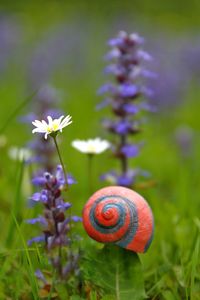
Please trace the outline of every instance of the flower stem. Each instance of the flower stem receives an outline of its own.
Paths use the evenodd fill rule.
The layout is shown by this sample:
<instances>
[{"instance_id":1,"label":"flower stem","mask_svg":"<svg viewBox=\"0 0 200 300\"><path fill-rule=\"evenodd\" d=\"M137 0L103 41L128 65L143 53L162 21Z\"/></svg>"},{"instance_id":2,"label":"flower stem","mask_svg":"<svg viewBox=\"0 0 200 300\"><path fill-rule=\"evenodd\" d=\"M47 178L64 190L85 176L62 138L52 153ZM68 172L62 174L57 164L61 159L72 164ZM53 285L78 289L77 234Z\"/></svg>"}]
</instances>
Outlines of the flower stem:
<instances>
[{"instance_id":1,"label":"flower stem","mask_svg":"<svg viewBox=\"0 0 200 300\"><path fill-rule=\"evenodd\" d=\"M58 145L57 141L55 136L53 136L54 143L57 151L60 162L62 167L65 180L66 184L66 191L68 188L68 183L67 176L67 172L64 165L60 151Z\"/></svg>"},{"instance_id":2,"label":"flower stem","mask_svg":"<svg viewBox=\"0 0 200 300\"><path fill-rule=\"evenodd\" d=\"M88 175L89 189L89 193L92 194L93 192L93 167L92 169L93 163L93 156L95 155L91 154L88 154Z\"/></svg>"},{"instance_id":3,"label":"flower stem","mask_svg":"<svg viewBox=\"0 0 200 300\"><path fill-rule=\"evenodd\" d=\"M126 174L128 169L128 161L126 156L123 156L121 159L121 166L122 174ZM125 146L127 138L127 137L126 135L122 135L121 138L121 149L124 145Z\"/></svg>"},{"instance_id":4,"label":"flower stem","mask_svg":"<svg viewBox=\"0 0 200 300\"><path fill-rule=\"evenodd\" d=\"M67 176L67 172L64 165L60 151L58 145L56 138L56 136L53 136L53 138L55 145L59 158L63 171L64 176L66 184L66 190L68 190L68 183ZM72 252L71 246L72 240L72 234L71 217L71 208L69 208L69 220L70 218L69 227L69 235L71 242L70 240L69 246L69 250L71 254ZM62 276L62 246L60 246L58 250L58 255L60 259L60 263L58 273L59 271L61 278Z\"/></svg>"}]
</instances>

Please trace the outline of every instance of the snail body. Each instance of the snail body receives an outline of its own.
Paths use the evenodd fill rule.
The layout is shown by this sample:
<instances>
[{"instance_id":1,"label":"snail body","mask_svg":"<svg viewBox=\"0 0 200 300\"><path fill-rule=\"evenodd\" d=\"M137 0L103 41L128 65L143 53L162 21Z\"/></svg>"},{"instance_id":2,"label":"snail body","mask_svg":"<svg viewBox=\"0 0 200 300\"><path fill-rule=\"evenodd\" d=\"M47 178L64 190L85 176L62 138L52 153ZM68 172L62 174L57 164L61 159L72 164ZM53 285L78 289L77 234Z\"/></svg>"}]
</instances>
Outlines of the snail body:
<instances>
[{"instance_id":1,"label":"snail body","mask_svg":"<svg viewBox=\"0 0 200 300\"><path fill-rule=\"evenodd\" d=\"M146 252L150 245L153 237L154 224L152 210L142 196L130 189L119 186L111 186L99 190L92 195L86 204L83 210L83 224L86 231L90 237L99 242L106 243L114 243L123 248L136 252Z\"/></svg>"}]
</instances>

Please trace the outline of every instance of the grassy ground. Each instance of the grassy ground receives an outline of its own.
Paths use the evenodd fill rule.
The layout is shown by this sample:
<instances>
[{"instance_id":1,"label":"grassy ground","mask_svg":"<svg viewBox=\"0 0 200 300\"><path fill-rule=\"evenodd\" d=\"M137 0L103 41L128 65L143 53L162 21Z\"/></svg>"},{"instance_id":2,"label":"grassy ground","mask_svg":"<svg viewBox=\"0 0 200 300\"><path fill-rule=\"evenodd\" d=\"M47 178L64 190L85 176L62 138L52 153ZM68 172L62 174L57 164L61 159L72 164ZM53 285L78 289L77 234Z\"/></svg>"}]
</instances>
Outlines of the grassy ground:
<instances>
[{"instance_id":1,"label":"grassy ground","mask_svg":"<svg viewBox=\"0 0 200 300\"><path fill-rule=\"evenodd\" d=\"M198 100L200 96L199 86L191 83L188 89L188 93L177 108L172 108L165 112L150 116L141 135L141 139L145 141L145 145L140 156L131 162L133 166L139 166L151 172L152 180L156 182L151 188L138 190L149 202L153 210L155 218L155 237L152 245L146 254L140 256L144 270L146 292L150 299L192 299L196 300L200 299L200 219L199 215L200 205L199 196L200 192L199 179L200 127L199 116L200 104ZM44 268L48 262L42 254L41 248L27 248L26 240L38 233L38 229L24 223L24 219L29 218L37 212L28 207L27 199L32 192L29 167L17 161L12 161L8 156L8 148L14 145L23 146L32 136L30 127L19 124L18 117L29 111L31 106L28 104L14 116L0 134L6 135L7 141L6 147L0 148L0 226L1 230L0 241L0 299L38 299L37 292L39 287L34 275L35 268ZM62 66L57 69L50 78L50 82L63 91L62 109L73 116L74 123L62 135L62 151L65 163L78 182L70 191L70 199L77 214L81 214L82 208L89 196L88 181L86 170L87 162L86 157L72 149L70 145L71 141L76 138L86 138L98 136L107 137L100 126L100 120L106 111L96 112L94 108L100 99L95 95L97 88L105 81L101 75L103 64L101 58L105 52L104 42L114 30L120 26L113 25L112 29L107 27L109 22L103 25L100 17L88 23L85 30L80 29L85 22L74 20L70 14L71 28L76 24L75 36L79 39L82 33L84 37L81 50L73 44L64 61ZM1 74L0 89L1 108L0 113L0 130L15 110L34 89L28 88L29 84L27 77L27 66L30 59L33 45L37 44L38 40L43 39L45 30L51 26L47 15L43 20L37 9L29 15L22 14L22 24L28 24L14 60L9 63L8 69ZM95 190L105 185L98 180L99 175L115 165L107 152L101 156L96 158L94 174ZM193 136L189 142L190 152L186 157L176 142L175 135L177 128L185 124L190 127ZM55 15L54 23L59 22L60 10ZM79 230L84 239L88 239L80 226ZM133 27L131 22L128 27Z\"/></svg>"}]
</instances>

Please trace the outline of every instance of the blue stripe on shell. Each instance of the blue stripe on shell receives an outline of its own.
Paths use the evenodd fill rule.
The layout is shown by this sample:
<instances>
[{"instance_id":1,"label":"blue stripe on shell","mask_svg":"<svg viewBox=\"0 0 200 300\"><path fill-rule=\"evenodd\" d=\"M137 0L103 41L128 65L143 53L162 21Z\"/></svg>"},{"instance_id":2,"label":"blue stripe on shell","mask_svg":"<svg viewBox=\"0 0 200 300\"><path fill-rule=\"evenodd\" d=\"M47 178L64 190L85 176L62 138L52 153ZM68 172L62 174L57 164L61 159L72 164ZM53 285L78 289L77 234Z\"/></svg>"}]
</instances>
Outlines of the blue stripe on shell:
<instances>
[{"instance_id":1,"label":"blue stripe on shell","mask_svg":"<svg viewBox=\"0 0 200 300\"><path fill-rule=\"evenodd\" d=\"M133 239L137 231L138 227L138 218L137 209L134 203L125 197L120 196L116 195L108 195L97 199L91 208L90 213L90 221L92 225L95 229L103 234L106 234L115 233L124 225L126 214L125 212L124 205L128 205L128 209L130 216L130 223L127 229L127 231L125 235L120 240L112 241L114 242L119 246L126 248L126 247ZM104 212L109 208L113 207L118 210L119 215L119 219L118 221L115 225L111 226L105 226L99 223L99 222L95 217L95 211L96 207L99 203L103 201L107 201L109 198L113 198L121 200L121 202L113 203L107 203L103 209L103 213Z\"/></svg>"}]
</instances>

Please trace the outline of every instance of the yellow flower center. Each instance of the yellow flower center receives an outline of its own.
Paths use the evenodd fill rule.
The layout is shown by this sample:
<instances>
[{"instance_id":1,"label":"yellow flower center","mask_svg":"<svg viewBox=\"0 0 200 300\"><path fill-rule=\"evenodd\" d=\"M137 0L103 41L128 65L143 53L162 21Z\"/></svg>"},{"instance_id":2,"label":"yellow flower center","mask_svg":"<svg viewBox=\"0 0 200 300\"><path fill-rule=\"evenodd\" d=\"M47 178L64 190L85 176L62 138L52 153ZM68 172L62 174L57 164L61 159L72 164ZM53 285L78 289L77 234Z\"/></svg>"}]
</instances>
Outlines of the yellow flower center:
<instances>
[{"instance_id":1,"label":"yellow flower center","mask_svg":"<svg viewBox=\"0 0 200 300\"><path fill-rule=\"evenodd\" d=\"M51 126L49 124L47 127L47 132L49 133L54 132L59 130L59 124L58 123L54 121Z\"/></svg>"},{"instance_id":2,"label":"yellow flower center","mask_svg":"<svg viewBox=\"0 0 200 300\"><path fill-rule=\"evenodd\" d=\"M96 150L95 146L91 145L88 145L88 152L92 153L96 152Z\"/></svg>"},{"instance_id":3,"label":"yellow flower center","mask_svg":"<svg viewBox=\"0 0 200 300\"><path fill-rule=\"evenodd\" d=\"M50 133L52 132L52 128L49 126L47 126L47 132Z\"/></svg>"},{"instance_id":4,"label":"yellow flower center","mask_svg":"<svg viewBox=\"0 0 200 300\"><path fill-rule=\"evenodd\" d=\"M52 127L53 131L57 131L59 128L59 124L55 122L53 122Z\"/></svg>"}]
</instances>

